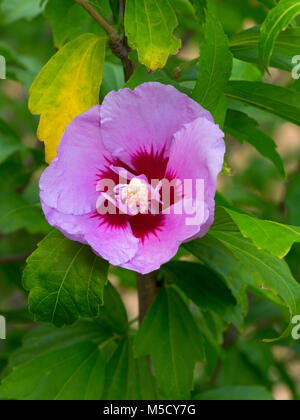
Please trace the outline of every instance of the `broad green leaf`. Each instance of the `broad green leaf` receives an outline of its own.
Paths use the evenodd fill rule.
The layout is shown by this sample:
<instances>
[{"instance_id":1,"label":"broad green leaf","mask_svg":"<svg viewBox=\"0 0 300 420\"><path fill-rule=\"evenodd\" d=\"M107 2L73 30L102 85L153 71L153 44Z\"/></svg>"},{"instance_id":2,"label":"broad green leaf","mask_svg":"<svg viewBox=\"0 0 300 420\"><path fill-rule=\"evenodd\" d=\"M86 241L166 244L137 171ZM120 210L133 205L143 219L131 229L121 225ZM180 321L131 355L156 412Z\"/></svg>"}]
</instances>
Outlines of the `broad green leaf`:
<instances>
[{"instance_id":1,"label":"broad green leaf","mask_svg":"<svg viewBox=\"0 0 300 420\"><path fill-rule=\"evenodd\" d=\"M0 133L6 136L8 136L13 138L16 140L18 140L19 139L17 134L13 128L3 120L1 118L0 120Z\"/></svg>"},{"instance_id":2,"label":"broad green leaf","mask_svg":"<svg viewBox=\"0 0 300 420\"><path fill-rule=\"evenodd\" d=\"M130 46L138 51L139 61L152 71L163 68L165 65L170 54L176 54L181 44L180 40L174 37L173 33L178 24L177 18L170 0L126 0L125 23L125 30L128 40Z\"/></svg>"},{"instance_id":3,"label":"broad green leaf","mask_svg":"<svg viewBox=\"0 0 300 420\"><path fill-rule=\"evenodd\" d=\"M257 386L244 387L246 386L238 386L236 387L231 387L217 388L203 393L194 398L196 399L194 400L211 401L269 401L273 400L272 394L263 387Z\"/></svg>"},{"instance_id":4,"label":"broad green leaf","mask_svg":"<svg viewBox=\"0 0 300 420\"><path fill-rule=\"evenodd\" d=\"M231 74L233 62L233 57L229 49L228 39L224 32L222 25L214 15L210 12L208 12L206 17L205 30L205 43L201 48L199 63L198 78L192 94L193 99L195 100L214 115L223 94L223 90L227 84Z\"/></svg>"},{"instance_id":5,"label":"broad green leaf","mask_svg":"<svg viewBox=\"0 0 300 420\"><path fill-rule=\"evenodd\" d=\"M25 200L19 195L15 193L4 193L0 193L0 233L7 234L15 232L21 229L24 229L33 234L38 233L49 233L49 226L45 220L40 204L33 204Z\"/></svg>"},{"instance_id":6,"label":"broad green leaf","mask_svg":"<svg viewBox=\"0 0 300 420\"><path fill-rule=\"evenodd\" d=\"M231 81L225 89L225 93L228 98L262 110L275 115L299 125L300 125L300 93L293 90L265 83L241 81Z\"/></svg>"},{"instance_id":7,"label":"broad green leaf","mask_svg":"<svg viewBox=\"0 0 300 420\"><path fill-rule=\"evenodd\" d=\"M117 91L122 88L124 87L124 73L122 65L117 64L109 62L105 62L103 80L101 88L101 96L106 96L109 92L113 90Z\"/></svg>"},{"instance_id":8,"label":"broad green leaf","mask_svg":"<svg viewBox=\"0 0 300 420\"><path fill-rule=\"evenodd\" d=\"M272 221L264 220L249 215L245 213L239 212L226 208L224 209L238 226L240 231L244 237L251 239L255 246L259 249L263 249L269 252L276 257L281 258L285 257L295 242L300 242L300 227L281 224Z\"/></svg>"},{"instance_id":9,"label":"broad green leaf","mask_svg":"<svg viewBox=\"0 0 300 420\"><path fill-rule=\"evenodd\" d=\"M120 13L120 0L109 0L109 2L111 9L112 10L115 23L117 24Z\"/></svg>"},{"instance_id":10,"label":"broad green leaf","mask_svg":"<svg viewBox=\"0 0 300 420\"><path fill-rule=\"evenodd\" d=\"M190 299L202 310L210 310L217 313L219 315L229 323L233 323L239 328L242 326L242 317L236 301L231 292L226 286L221 278L216 275L213 271L202 265L194 263L178 261L174 261L167 264L162 267L161 270L167 277L171 281L181 289L186 295Z\"/></svg>"},{"instance_id":11,"label":"broad green leaf","mask_svg":"<svg viewBox=\"0 0 300 420\"><path fill-rule=\"evenodd\" d=\"M38 136L40 140L45 142L46 154L46 159L49 164L56 157L56 151L65 128L75 117L89 109L99 102L99 93L103 75L105 52L105 39L92 34L85 34L68 43L57 53L51 59L41 71L34 82L30 90L29 108L32 114L37 115L41 115L38 131Z\"/></svg>"},{"instance_id":12,"label":"broad green leaf","mask_svg":"<svg viewBox=\"0 0 300 420\"><path fill-rule=\"evenodd\" d=\"M294 176L294 177L289 183L287 187L286 201L287 209L288 207L289 219L290 223L294 224L298 226L300 225L300 175L299 173Z\"/></svg>"},{"instance_id":13,"label":"broad green leaf","mask_svg":"<svg viewBox=\"0 0 300 420\"><path fill-rule=\"evenodd\" d=\"M10 359L6 375L0 387L1 396L9 399L30 400L80 400L127 399L155 399L156 395L154 379L147 359L133 359L132 340L116 336L100 324L95 322L81 321L73 326L59 329L49 326L40 327L28 334L25 339L23 346L14 353ZM112 350L106 351L113 344ZM117 346L114 342L120 342Z\"/></svg>"},{"instance_id":14,"label":"broad green leaf","mask_svg":"<svg viewBox=\"0 0 300 420\"><path fill-rule=\"evenodd\" d=\"M150 369L149 360L145 357L136 360L134 357L132 345L132 340L123 339L113 354L106 368L106 374L103 399L108 400L152 400L156 399L156 392L154 379Z\"/></svg>"},{"instance_id":15,"label":"broad green leaf","mask_svg":"<svg viewBox=\"0 0 300 420\"><path fill-rule=\"evenodd\" d=\"M8 159L7 158L14 154L15 153L22 150L26 150L26 148L23 144L11 137L4 136L0 134L0 164L1 164Z\"/></svg>"},{"instance_id":16,"label":"broad green leaf","mask_svg":"<svg viewBox=\"0 0 300 420\"><path fill-rule=\"evenodd\" d=\"M213 228L205 238L191 242L185 246L203 262L225 279L237 299L248 287L255 292L268 290L275 296L280 297L289 311L290 315L290 321L300 310L300 286L293 277L288 266L284 260L277 259L267 252L259 250L253 245L251 241L244 239L240 233L228 230L222 230L219 226L218 230ZM291 324L283 334L282 337L289 336Z\"/></svg>"},{"instance_id":17,"label":"broad green leaf","mask_svg":"<svg viewBox=\"0 0 300 420\"><path fill-rule=\"evenodd\" d=\"M191 0L191 2L195 9L198 18L201 23L205 22L206 13L207 7L207 0Z\"/></svg>"},{"instance_id":18,"label":"broad green leaf","mask_svg":"<svg viewBox=\"0 0 300 420\"><path fill-rule=\"evenodd\" d=\"M185 247L202 262L223 279L237 301L242 308L245 315L248 313L248 302L246 292L248 284L251 283L251 276L247 272L242 270L239 260L236 258L234 253L229 250L219 241L207 234L206 237L200 240L193 241L186 244Z\"/></svg>"},{"instance_id":19,"label":"broad green leaf","mask_svg":"<svg viewBox=\"0 0 300 420\"><path fill-rule=\"evenodd\" d=\"M173 86L182 92L188 95L191 95L191 90L182 86L177 82L170 78L163 70L159 70L149 74L145 66L141 65L138 65L133 74L125 86L133 90L138 86L146 82L158 82L164 84L172 85Z\"/></svg>"},{"instance_id":20,"label":"broad green leaf","mask_svg":"<svg viewBox=\"0 0 300 420\"><path fill-rule=\"evenodd\" d=\"M277 146L273 139L259 129L258 124L255 120L249 117L245 114L241 112L233 110L228 110L225 122L225 132L229 134L242 143L246 141L252 145L261 155L273 162L282 177L285 178L286 175L283 162L277 150Z\"/></svg>"},{"instance_id":21,"label":"broad green leaf","mask_svg":"<svg viewBox=\"0 0 300 420\"><path fill-rule=\"evenodd\" d=\"M72 0L49 0L45 12L45 17L50 21L53 33L54 43L57 48L61 48L66 42L80 35L84 32L84 27L90 19L88 13L81 7Z\"/></svg>"},{"instance_id":22,"label":"broad green leaf","mask_svg":"<svg viewBox=\"0 0 300 420\"><path fill-rule=\"evenodd\" d=\"M135 341L135 350L138 357L150 355L152 360L157 382L159 386L167 397L173 399L189 399L191 390L193 389L193 374L196 361L200 361L203 359L202 338L197 326L191 314L182 298L174 288L170 287L166 289L161 289L153 305L144 320L137 334Z\"/></svg>"},{"instance_id":23,"label":"broad green leaf","mask_svg":"<svg viewBox=\"0 0 300 420\"><path fill-rule=\"evenodd\" d=\"M33 360L37 357L43 354L59 350L62 348L69 347L79 343L88 341L98 343L104 342L112 337L114 332L106 328L106 326L101 326L96 322L87 320L77 322L73 325L67 327L57 328L50 324L46 324L35 328L29 333L25 335L22 347L20 348L10 356L8 366L6 370L6 376L12 372L17 367Z\"/></svg>"},{"instance_id":24,"label":"broad green leaf","mask_svg":"<svg viewBox=\"0 0 300 420\"><path fill-rule=\"evenodd\" d=\"M104 304L101 308L99 316L95 320L95 322L99 323L102 327L106 326L110 330L118 334L122 335L127 333L128 329L128 321L127 312L122 300L119 294L109 281L104 290L103 294L103 298Z\"/></svg>"},{"instance_id":25,"label":"broad green leaf","mask_svg":"<svg viewBox=\"0 0 300 420\"><path fill-rule=\"evenodd\" d=\"M6 192L11 193L12 191L16 191L20 188L26 185L30 178L30 174L26 167L22 164L21 159L18 155L14 155L7 159L0 167L0 188L1 192Z\"/></svg>"},{"instance_id":26,"label":"broad green leaf","mask_svg":"<svg viewBox=\"0 0 300 420\"><path fill-rule=\"evenodd\" d=\"M105 368L105 361L103 353L98 348L98 344L111 337L107 331L101 331L99 326L92 326L87 323L83 323L71 329L57 329L46 327L39 328L28 335L23 345L15 354L10 364L10 373L5 377L0 386L1 394L9 399L26 400L99 400L103 391Z\"/></svg>"},{"instance_id":27,"label":"broad green leaf","mask_svg":"<svg viewBox=\"0 0 300 420\"><path fill-rule=\"evenodd\" d=\"M3 14L5 19L5 23L11 23L20 19L31 19L42 13L46 5L46 1L36 0L1 0L0 10Z\"/></svg>"},{"instance_id":28,"label":"broad green leaf","mask_svg":"<svg viewBox=\"0 0 300 420\"><path fill-rule=\"evenodd\" d=\"M9 398L25 400L71 400L76 399L81 400L90 399L94 399L98 400L101 395L98 387L101 386L103 372L104 358L98 351L97 345L89 342L83 342L69 347L45 354L35 358L34 360L15 369L13 373L4 380L1 388L2 394Z\"/></svg>"},{"instance_id":29,"label":"broad green leaf","mask_svg":"<svg viewBox=\"0 0 300 420\"><path fill-rule=\"evenodd\" d=\"M288 71L292 71L293 66L292 59L295 56L299 54L300 34L300 27L295 27L293 28L289 28L280 33L274 44L274 49L270 61L270 66L273 67ZM241 32L233 36L230 41L230 47L232 52L236 58L248 62L259 64L260 60L258 50L258 45L260 33L260 27L255 27Z\"/></svg>"},{"instance_id":30,"label":"broad green leaf","mask_svg":"<svg viewBox=\"0 0 300 420\"><path fill-rule=\"evenodd\" d=\"M256 82L261 82L263 76L261 70L256 66L254 64L239 60L235 58L234 57L233 63L233 67L230 80L244 80Z\"/></svg>"},{"instance_id":31,"label":"broad green leaf","mask_svg":"<svg viewBox=\"0 0 300 420\"><path fill-rule=\"evenodd\" d=\"M73 324L79 317L95 317L99 315L103 301L103 291L107 281L108 263L97 256L87 246L68 240L60 232L53 230L38 246L37 250L28 258L27 265L24 272L23 281L25 289L29 291L29 308L37 321L51 322L58 326Z\"/></svg>"},{"instance_id":32,"label":"broad green leaf","mask_svg":"<svg viewBox=\"0 0 300 420\"><path fill-rule=\"evenodd\" d=\"M11 127L4 121L0 119L0 165L8 159L12 155L18 151L26 150L26 148L20 141L17 135Z\"/></svg>"},{"instance_id":33,"label":"broad green leaf","mask_svg":"<svg viewBox=\"0 0 300 420\"><path fill-rule=\"evenodd\" d=\"M179 23L184 23L184 19L188 18L190 19L194 19L195 15L195 10L190 1L188 0L172 0L172 5L178 17L179 21Z\"/></svg>"},{"instance_id":34,"label":"broad green leaf","mask_svg":"<svg viewBox=\"0 0 300 420\"><path fill-rule=\"evenodd\" d=\"M278 36L281 31L287 28L290 23L300 12L300 0L281 0L277 6L271 10L261 28L261 33L259 43L259 54L263 64L265 67L269 67L270 59L274 49L274 45L276 40Z\"/></svg>"}]
</instances>

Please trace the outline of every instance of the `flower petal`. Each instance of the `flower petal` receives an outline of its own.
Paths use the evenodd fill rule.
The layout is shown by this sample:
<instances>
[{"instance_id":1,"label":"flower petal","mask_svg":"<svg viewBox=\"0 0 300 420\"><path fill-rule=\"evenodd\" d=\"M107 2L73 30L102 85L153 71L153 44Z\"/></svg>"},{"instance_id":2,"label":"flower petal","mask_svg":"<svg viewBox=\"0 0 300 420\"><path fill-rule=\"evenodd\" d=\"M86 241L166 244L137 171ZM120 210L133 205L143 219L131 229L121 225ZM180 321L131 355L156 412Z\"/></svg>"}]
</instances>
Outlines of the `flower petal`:
<instances>
[{"instance_id":1,"label":"flower petal","mask_svg":"<svg viewBox=\"0 0 300 420\"><path fill-rule=\"evenodd\" d=\"M164 222L157 233L158 234L150 234L145 240L140 242L138 251L134 258L125 264L122 264L122 267L136 271L142 274L147 274L160 268L160 266L167 262L175 256L181 244L185 241L199 233L200 225L188 225L186 222L186 214L174 214L174 206L172 206L169 214L164 216ZM204 223L208 216L208 212L205 213Z\"/></svg>"},{"instance_id":2,"label":"flower petal","mask_svg":"<svg viewBox=\"0 0 300 420\"><path fill-rule=\"evenodd\" d=\"M218 126L204 118L198 118L198 119L186 125L179 131L175 134L170 153L166 174L170 174L177 179L183 180L193 180L193 186L192 195L194 200L202 201L201 198L196 196L196 190L194 187L196 180L204 180L204 201L209 210L209 216L205 224L201 226L199 236L204 236L207 232L213 222L214 218L215 201L214 201L217 185L217 177L223 166L225 150L224 134Z\"/></svg>"},{"instance_id":3,"label":"flower petal","mask_svg":"<svg viewBox=\"0 0 300 420\"><path fill-rule=\"evenodd\" d=\"M167 156L172 141L173 135L185 124L190 122L199 117L204 117L211 121L213 120L211 114L186 95L176 90L173 86L156 83L146 83L139 86L133 91L129 89L123 89L118 92L112 92L107 95L101 107L101 128L105 147L115 156L130 165L134 156L138 153L156 154L164 150Z\"/></svg>"},{"instance_id":4,"label":"flower petal","mask_svg":"<svg viewBox=\"0 0 300 420\"><path fill-rule=\"evenodd\" d=\"M90 213L96 209L96 202L99 194L96 190L97 174L102 167L106 164L105 156L111 156L104 148L101 137L100 128L100 107L99 105L92 108L88 111L76 117L66 129L59 146L57 156L49 167L43 172L40 182L40 196L42 201L50 207L67 214L80 215Z\"/></svg>"},{"instance_id":5,"label":"flower petal","mask_svg":"<svg viewBox=\"0 0 300 420\"><path fill-rule=\"evenodd\" d=\"M133 258L137 254L139 240L133 236L129 223L125 227L112 229L100 223L98 217L93 217L93 213L84 215L77 215L65 214L49 207L43 202L42 207L49 224L61 231L69 239L80 242L84 244L90 245L94 252L101 257L107 260L114 265L124 264Z\"/></svg>"}]
</instances>

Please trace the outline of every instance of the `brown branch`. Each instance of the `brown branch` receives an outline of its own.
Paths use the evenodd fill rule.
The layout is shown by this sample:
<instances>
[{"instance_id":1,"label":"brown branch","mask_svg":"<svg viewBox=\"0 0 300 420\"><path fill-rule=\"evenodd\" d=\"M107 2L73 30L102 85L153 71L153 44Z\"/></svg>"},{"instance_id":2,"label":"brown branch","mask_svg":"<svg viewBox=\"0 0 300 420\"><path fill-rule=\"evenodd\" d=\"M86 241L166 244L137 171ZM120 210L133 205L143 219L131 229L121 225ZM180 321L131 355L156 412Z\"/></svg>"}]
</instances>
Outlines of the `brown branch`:
<instances>
[{"instance_id":1,"label":"brown branch","mask_svg":"<svg viewBox=\"0 0 300 420\"><path fill-rule=\"evenodd\" d=\"M114 29L102 16L98 14L94 8L89 4L87 0L75 0L76 2L88 12L95 21L97 21L100 26L104 29L107 34L109 38L115 38L120 36L118 34Z\"/></svg>"},{"instance_id":2,"label":"brown branch","mask_svg":"<svg viewBox=\"0 0 300 420\"><path fill-rule=\"evenodd\" d=\"M157 274L158 273L154 272L146 275L137 274L137 279L138 292L139 304L139 323L141 324L148 311L152 305L156 297L158 290L157 278Z\"/></svg>"},{"instance_id":3,"label":"brown branch","mask_svg":"<svg viewBox=\"0 0 300 420\"><path fill-rule=\"evenodd\" d=\"M122 62L124 71L125 81L127 82L131 76L134 70L134 65L129 58L129 54L130 48L128 47L126 39L122 41L119 34L90 4L89 5L88 0L75 0L75 2L85 9L90 15L104 30L108 36L109 40L109 46L115 56L116 55Z\"/></svg>"}]
</instances>

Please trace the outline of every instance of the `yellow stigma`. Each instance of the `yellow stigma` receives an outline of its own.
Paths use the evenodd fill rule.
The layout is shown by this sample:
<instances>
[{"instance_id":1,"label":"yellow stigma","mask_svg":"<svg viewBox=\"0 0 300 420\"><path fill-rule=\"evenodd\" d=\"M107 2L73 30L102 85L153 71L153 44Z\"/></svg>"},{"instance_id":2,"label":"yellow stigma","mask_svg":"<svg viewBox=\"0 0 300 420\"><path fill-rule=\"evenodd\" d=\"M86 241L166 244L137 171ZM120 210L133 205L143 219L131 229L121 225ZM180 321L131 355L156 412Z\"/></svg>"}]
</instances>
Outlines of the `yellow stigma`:
<instances>
[{"instance_id":1,"label":"yellow stigma","mask_svg":"<svg viewBox=\"0 0 300 420\"><path fill-rule=\"evenodd\" d=\"M123 192L123 197L124 202L128 207L131 212L136 213L134 212L145 214L148 212L149 202L149 195L148 186L138 178L133 178L130 182L125 188Z\"/></svg>"}]
</instances>

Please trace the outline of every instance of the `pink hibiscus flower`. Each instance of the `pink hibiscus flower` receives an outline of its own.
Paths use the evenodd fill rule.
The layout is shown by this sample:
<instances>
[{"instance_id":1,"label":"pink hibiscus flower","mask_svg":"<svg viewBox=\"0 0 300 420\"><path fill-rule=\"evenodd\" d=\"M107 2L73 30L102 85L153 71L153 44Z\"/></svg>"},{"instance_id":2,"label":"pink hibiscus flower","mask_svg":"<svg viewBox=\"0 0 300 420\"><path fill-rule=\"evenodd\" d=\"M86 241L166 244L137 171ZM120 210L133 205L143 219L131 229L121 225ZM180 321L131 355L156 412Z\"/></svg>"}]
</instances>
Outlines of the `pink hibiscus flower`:
<instances>
[{"instance_id":1,"label":"pink hibiscus flower","mask_svg":"<svg viewBox=\"0 0 300 420\"><path fill-rule=\"evenodd\" d=\"M222 131L214 124L212 116L197 103L171 86L154 83L145 83L134 90L124 89L107 95L102 105L96 106L74 119L66 129L59 146L57 156L43 174L40 181L40 195L43 209L49 223L71 239L91 246L95 253L113 264L145 274L155 270L168 261L176 254L181 243L205 235L214 221L215 197L217 177L223 166L225 147Z\"/></svg>"}]
</instances>

